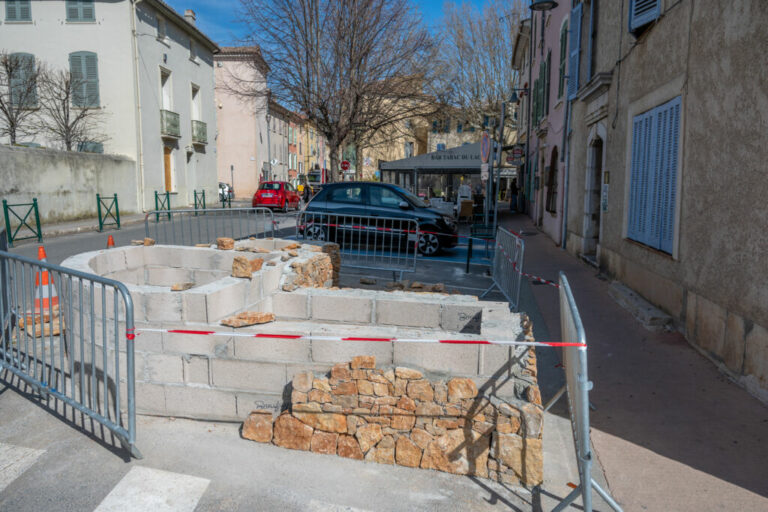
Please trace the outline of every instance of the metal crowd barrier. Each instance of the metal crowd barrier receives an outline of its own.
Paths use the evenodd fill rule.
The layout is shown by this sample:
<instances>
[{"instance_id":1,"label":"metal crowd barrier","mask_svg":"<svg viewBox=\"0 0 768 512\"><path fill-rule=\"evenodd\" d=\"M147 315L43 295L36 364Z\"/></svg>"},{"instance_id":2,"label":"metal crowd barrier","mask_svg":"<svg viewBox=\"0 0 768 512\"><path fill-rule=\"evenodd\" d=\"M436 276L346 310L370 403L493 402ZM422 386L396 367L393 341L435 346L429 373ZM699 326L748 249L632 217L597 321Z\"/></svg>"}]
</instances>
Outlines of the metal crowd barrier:
<instances>
[{"instance_id":1,"label":"metal crowd barrier","mask_svg":"<svg viewBox=\"0 0 768 512\"><path fill-rule=\"evenodd\" d=\"M415 272L419 229L417 221L412 219L371 216L347 215L307 212L301 212L297 218L297 240L314 240L339 243L343 266L348 267L399 272L401 280L403 272Z\"/></svg>"},{"instance_id":2,"label":"metal crowd barrier","mask_svg":"<svg viewBox=\"0 0 768 512\"><path fill-rule=\"evenodd\" d=\"M561 327L561 341L583 344L583 346L567 346L562 349L562 360L567 384L545 405L545 412L567 391L567 396L579 474L580 484L554 508L553 512L562 511L581 495L584 512L592 512L592 492L593 488L616 512L622 512L621 508L615 501L591 476L592 460L589 420L589 392L594 385L588 379L586 337L579 313L567 279L564 273L559 272L559 292Z\"/></svg>"},{"instance_id":3,"label":"metal crowd barrier","mask_svg":"<svg viewBox=\"0 0 768 512\"><path fill-rule=\"evenodd\" d=\"M492 270L493 284L479 296L482 298L495 288L498 288L510 304L510 308L514 310L518 309L524 257L524 242L522 238L505 229L499 227L496 233L495 249Z\"/></svg>"},{"instance_id":4,"label":"metal crowd barrier","mask_svg":"<svg viewBox=\"0 0 768 512\"><path fill-rule=\"evenodd\" d=\"M250 237L263 238L274 236L274 219L272 211L266 208L232 208L222 209L216 209L179 210L149 211L145 216L145 236L154 239L158 244L177 245L211 244L219 237L227 237L237 239L242 239Z\"/></svg>"},{"instance_id":5,"label":"metal crowd barrier","mask_svg":"<svg viewBox=\"0 0 768 512\"><path fill-rule=\"evenodd\" d=\"M45 401L58 400L74 408L110 430L132 456L142 458L136 446L134 337L133 306L130 294L121 282L0 251L0 375L8 378L8 372L32 387Z\"/></svg>"}]
</instances>

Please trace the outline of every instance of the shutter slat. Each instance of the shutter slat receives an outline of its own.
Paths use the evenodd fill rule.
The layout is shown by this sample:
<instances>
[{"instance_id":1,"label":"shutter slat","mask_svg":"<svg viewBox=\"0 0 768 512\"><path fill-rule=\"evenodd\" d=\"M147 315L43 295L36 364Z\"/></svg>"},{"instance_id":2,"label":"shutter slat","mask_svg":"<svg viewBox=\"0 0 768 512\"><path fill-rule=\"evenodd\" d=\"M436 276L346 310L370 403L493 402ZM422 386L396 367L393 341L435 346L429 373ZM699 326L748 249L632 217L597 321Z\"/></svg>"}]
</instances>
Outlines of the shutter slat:
<instances>
[{"instance_id":1,"label":"shutter slat","mask_svg":"<svg viewBox=\"0 0 768 512\"><path fill-rule=\"evenodd\" d=\"M577 94L579 86L579 65L580 49L581 31L582 3L578 3L571 11L569 42L569 60L567 73L568 77L568 100L573 100Z\"/></svg>"}]
</instances>

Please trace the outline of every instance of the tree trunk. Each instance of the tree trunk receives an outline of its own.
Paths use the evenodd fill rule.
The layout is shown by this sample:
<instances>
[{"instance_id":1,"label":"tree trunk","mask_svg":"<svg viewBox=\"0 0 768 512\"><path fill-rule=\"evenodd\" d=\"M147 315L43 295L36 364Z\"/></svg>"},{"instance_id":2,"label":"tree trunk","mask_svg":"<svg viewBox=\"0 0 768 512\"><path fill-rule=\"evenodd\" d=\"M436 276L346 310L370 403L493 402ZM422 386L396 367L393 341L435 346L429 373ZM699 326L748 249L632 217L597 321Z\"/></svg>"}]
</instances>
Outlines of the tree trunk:
<instances>
[{"instance_id":1,"label":"tree trunk","mask_svg":"<svg viewBox=\"0 0 768 512\"><path fill-rule=\"evenodd\" d=\"M327 177L328 182L342 181L337 179L339 174L339 159L338 157L339 145L336 143L329 142L328 148L330 153L330 170Z\"/></svg>"}]
</instances>

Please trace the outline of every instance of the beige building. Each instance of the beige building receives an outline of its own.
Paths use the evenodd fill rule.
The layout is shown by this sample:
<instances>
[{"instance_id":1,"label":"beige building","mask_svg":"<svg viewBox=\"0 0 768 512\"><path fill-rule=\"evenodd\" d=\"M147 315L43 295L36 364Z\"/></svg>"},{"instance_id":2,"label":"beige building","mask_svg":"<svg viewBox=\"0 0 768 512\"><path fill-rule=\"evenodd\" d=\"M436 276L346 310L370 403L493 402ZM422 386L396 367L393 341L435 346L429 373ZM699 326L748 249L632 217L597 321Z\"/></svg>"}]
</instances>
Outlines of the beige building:
<instances>
[{"instance_id":1,"label":"beige building","mask_svg":"<svg viewBox=\"0 0 768 512\"><path fill-rule=\"evenodd\" d=\"M768 401L768 240L766 233L768 183L764 171L768 153L765 136L768 107L765 90L768 62L764 55L768 11L761 0L745 0L733 3L710 0L664 0L624 3L602 2L596 11L594 1L581 3L581 32L577 97L572 103L572 130L569 143L567 250L594 263L673 316L690 342L732 378L764 401Z\"/></svg>"}]
</instances>

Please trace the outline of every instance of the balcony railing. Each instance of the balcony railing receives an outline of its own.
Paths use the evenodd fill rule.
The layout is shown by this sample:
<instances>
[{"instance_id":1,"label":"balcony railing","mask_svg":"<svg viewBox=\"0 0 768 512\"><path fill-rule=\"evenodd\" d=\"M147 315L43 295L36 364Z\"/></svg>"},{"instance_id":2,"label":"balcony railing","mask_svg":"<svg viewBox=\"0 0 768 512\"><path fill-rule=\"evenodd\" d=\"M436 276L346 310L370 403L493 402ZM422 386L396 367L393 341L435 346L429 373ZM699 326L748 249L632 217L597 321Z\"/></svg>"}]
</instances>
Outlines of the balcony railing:
<instances>
[{"instance_id":1,"label":"balcony railing","mask_svg":"<svg viewBox=\"0 0 768 512\"><path fill-rule=\"evenodd\" d=\"M207 124L204 122L196 120L191 120L192 132L192 142L195 144L207 144Z\"/></svg>"},{"instance_id":2,"label":"balcony railing","mask_svg":"<svg viewBox=\"0 0 768 512\"><path fill-rule=\"evenodd\" d=\"M180 117L177 113L166 110L161 110L161 135L178 138L180 137Z\"/></svg>"}]
</instances>

